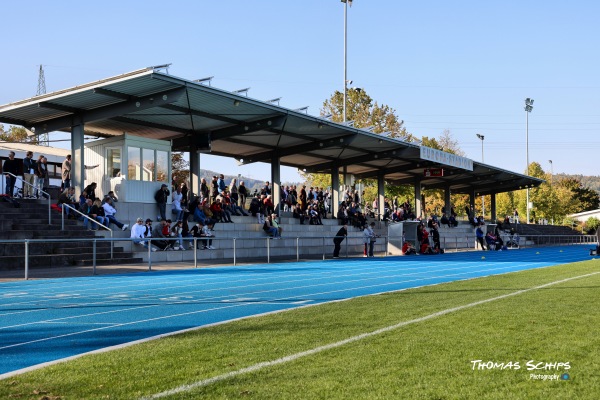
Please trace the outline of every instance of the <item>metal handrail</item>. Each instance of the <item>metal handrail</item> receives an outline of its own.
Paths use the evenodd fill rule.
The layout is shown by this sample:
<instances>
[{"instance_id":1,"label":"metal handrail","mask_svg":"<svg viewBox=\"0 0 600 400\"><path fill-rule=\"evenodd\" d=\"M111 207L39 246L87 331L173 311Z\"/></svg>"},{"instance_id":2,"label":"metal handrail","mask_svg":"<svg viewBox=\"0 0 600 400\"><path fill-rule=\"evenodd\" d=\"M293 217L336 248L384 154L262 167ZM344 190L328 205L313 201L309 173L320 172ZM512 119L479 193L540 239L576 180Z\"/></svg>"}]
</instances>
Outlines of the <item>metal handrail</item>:
<instances>
[{"instance_id":1,"label":"metal handrail","mask_svg":"<svg viewBox=\"0 0 600 400\"><path fill-rule=\"evenodd\" d=\"M20 177L13 174L9 172L5 172L3 173L14 177L19 180L23 183L48 196L48 225L52 224L51 223L51 198L50 194L46 192L41 189L37 189L34 185L32 185L24 180Z\"/></svg>"},{"instance_id":2,"label":"metal handrail","mask_svg":"<svg viewBox=\"0 0 600 400\"><path fill-rule=\"evenodd\" d=\"M177 240L180 238L154 238L150 237L144 238L109 238L79 238L78 240L82 242L93 242L93 274L96 274L96 243L110 241L112 245L116 241L138 243L143 241L148 243L148 269L152 271L152 241ZM29 273L29 245L37 243L64 242L72 240L71 238L67 239L63 238L61 239L16 239L8 240L0 239L0 243L9 243L24 244L25 248L24 254L25 260L25 279L28 279ZM560 244L598 244L597 235L538 235L544 237L554 236L573 239L567 243ZM319 236L302 238L298 237L287 237L283 239L296 239L296 254L298 260L299 258L300 240L325 239L343 236ZM194 242L194 267L197 267L198 254L196 250L198 240L203 240L202 238L194 237L181 238L188 242ZM236 247L235 242L242 240L261 240L261 238L223 238L211 237L212 240L221 241L226 241L233 240L234 248ZM383 235L379 237L383 239L383 254L387 255L388 236ZM270 250L271 244L269 239L266 239L268 252L268 262L270 262ZM365 238L359 237L346 237L346 239L357 239L362 241ZM348 252L349 240L346 240L346 257L348 257ZM236 266L237 260L235 253L232 257ZM466 236L467 241L475 236ZM325 245L322 250L325 252Z\"/></svg>"},{"instance_id":3,"label":"metal handrail","mask_svg":"<svg viewBox=\"0 0 600 400\"><path fill-rule=\"evenodd\" d=\"M104 228L110 232L111 239L115 238L114 237L113 234L113 230L90 217L77 210L73 207L63 202L62 206L63 206L61 211L62 217L62 225L61 230L65 231L65 220L64 216L65 216L64 208L65 206L91 221L91 222L96 224ZM114 249L114 243L115 242L111 241L111 259L113 259Z\"/></svg>"},{"instance_id":4,"label":"metal handrail","mask_svg":"<svg viewBox=\"0 0 600 400\"><path fill-rule=\"evenodd\" d=\"M148 270L152 270L152 241L177 240L180 238L169 237L167 238L154 238L150 237L142 238L109 238L77 238L81 242L93 242L93 274L96 275L96 243L110 241L112 246L115 241L138 243L143 241L148 243ZM24 258L25 257L25 279L27 280L29 276L29 245L37 243L57 243L70 241L72 238L66 239L18 239L8 240L0 239L0 243L23 243L25 246ZM182 239L188 242L194 242L194 267L197 267L197 242L205 239L197 237L187 237ZM323 238L323 240L327 238L331 239L339 236L324 236L320 237L309 237L305 238L295 237L284 238L287 239L296 239L297 248L296 251L299 255L299 245L301 239L311 240ZM231 240L235 243L240 240L260 240L264 238L223 238L211 237L210 239L218 241L227 241ZM267 262L270 263L270 238L266 238L267 242L266 248L268 252L267 257ZM383 246L384 250L383 254L387 256L387 236L381 236L378 238L384 238ZM347 239L358 239L363 240L363 237L351 237L343 236ZM348 240L346 240L346 257L348 257ZM234 265L237 265L237 260L234 254ZM325 252L325 246L322 251Z\"/></svg>"}]
</instances>

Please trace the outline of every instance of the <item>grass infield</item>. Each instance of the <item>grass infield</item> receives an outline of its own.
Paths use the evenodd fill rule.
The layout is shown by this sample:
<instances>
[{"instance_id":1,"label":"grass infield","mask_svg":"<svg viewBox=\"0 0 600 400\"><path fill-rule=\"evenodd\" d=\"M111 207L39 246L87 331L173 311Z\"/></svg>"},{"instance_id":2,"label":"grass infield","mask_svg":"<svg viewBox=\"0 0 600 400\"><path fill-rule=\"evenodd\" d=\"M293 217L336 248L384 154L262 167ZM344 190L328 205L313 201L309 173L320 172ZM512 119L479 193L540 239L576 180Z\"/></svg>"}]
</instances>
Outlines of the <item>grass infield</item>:
<instances>
[{"instance_id":1,"label":"grass infield","mask_svg":"<svg viewBox=\"0 0 600 400\"><path fill-rule=\"evenodd\" d=\"M287 362L246 373L166 397L170 399L435 399L596 399L600 390L600 336L600 273L474 306L405 326ZM600 260L584 262L420 288L311 307L224 324L100 354L90 355L0 381L0 399L136 399L326 345L438 312L573 277L600 272ZM543 380L545 375L565 378L569 379ZM528 363L542 369L529 371ZM482 369L473 364L474 360L481 360Z\"/></svg>"}]
</instances>

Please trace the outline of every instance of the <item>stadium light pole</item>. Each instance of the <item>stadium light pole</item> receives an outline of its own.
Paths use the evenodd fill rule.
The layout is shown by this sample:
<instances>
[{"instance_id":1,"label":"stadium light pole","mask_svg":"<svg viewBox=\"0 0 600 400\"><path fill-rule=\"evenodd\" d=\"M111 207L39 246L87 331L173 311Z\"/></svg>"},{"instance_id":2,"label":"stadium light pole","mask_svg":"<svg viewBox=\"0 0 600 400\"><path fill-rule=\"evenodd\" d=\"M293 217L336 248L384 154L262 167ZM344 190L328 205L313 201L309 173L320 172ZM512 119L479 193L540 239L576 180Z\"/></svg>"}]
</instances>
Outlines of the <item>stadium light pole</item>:
<instances>
[{"instance_id":1,"label":"stadium light pole","mask_svg":"<svg viewBox=\"0 0 600 400\"><path fill-rule=\"evenodd\" d=\"M347 117L347 86L348 82L347 77L347 11L348 5L352 6L352 0L341 0L342 3L344 3L344 81L343 104L343 121L345 124Z\"/></svg>"},{"instance_id":2,"label":"stadium light pole","mask_svg":"<svg viewBox=\"0 0 600 400\"><path fill-rule=\"evenodd\" d=\"M477 138L479 138L481 141L481 156L482 164L484 161L484 135L478 134L476 134ZM481 199L482 201L482 215L485 219L485 197L483 194Z\"/></svg>"},{"instance_id":3,"label":"stadium light pole","mask_svg":"<svg viewBox=\"0 0 600 400\"><path fill-rule=\"evenodd\" d=\"M528 132L528 114L532 111L533 107L534 100L530 98L526 98L525 101L526 121L526 172L528 177L530 175L529 170L529 153ZM527 224L529 224L530 218L530 208L529 191L529 187L527 187L526 192L526 212Z\"/></svg>"}]
</instances>

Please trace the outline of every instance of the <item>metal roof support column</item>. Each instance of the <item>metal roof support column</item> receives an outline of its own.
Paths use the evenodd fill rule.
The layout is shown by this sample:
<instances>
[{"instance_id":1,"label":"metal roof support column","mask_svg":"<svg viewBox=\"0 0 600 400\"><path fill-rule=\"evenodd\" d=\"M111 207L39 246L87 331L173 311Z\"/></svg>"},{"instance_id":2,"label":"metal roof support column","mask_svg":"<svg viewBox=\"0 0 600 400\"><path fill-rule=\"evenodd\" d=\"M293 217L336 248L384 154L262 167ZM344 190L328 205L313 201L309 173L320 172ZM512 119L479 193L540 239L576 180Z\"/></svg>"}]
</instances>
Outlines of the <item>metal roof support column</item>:
<instances>
[{"instance_id":1,"label":"metal roof support column","mask_svg":"<svg viewBox=\"0 0 600 400\"><path fill-rule=\"evenodd\" d=\"M347 166L343 166L342 173L343 185L343 189L344 191L348 190L350 185L348 176L347 171Z\"/></svg>"},{"instance_id":2,"label":"metal roof support column","mask_svg":"<svg viewBox=\"0 0 600 400\"><path fill-rule=\"evenodd\" d=\"M448 185L445 189L444 195L445 201L445 207L446 213L444 214L448 217L450 216L451 208L452 207L451 202L451 191L449 186Z\"/></svg>"},{"instance_id":3,"label":"metal roof support column","mask_svg":"<svg viewBox=\"0 0 600 400\"><path fill-rule=\"evenodd\" d=\"M417 179L414 186L415 188L415 217L420 218L422 213L421 192L421 180Z\"/></svg>"},{"instance_id":4,"label":"metal roof support column","mask_svg":"<svg viewBox=\"0 0 600 400\"><path fill-rule=\"evenodd\" d=\"M200 160L201 155L196 152L196 148L192 147L189 152L190 166L190 192L199 195L200 193L200 167L201 163ZM192 212L196 210L191 210Z\"/></svg>"},{"instance_id":5,"label":"metal roof support column","mask_svg":"<svg viewBox=\"0 0 600 400\"><path fill-rule=\"evenodd\" d=\"M476 193L474 192L470 192L469 195L469 204L471 216L471 218L475 217L475 201Z\"/></svg>"},{"instance_id":6,"label":"metal roof support column","mask_svg":"<svg viewBox=\"0 0 600 400\"><path fill-rule=\"evenodd\" d=\"M381 222L383 219L384 214L385 194L385 187L384 176L382 175L378 175L377 179L378 189L378 218Z\"/></svg>"},{"instance_id":7,"label":"metal roof support column","mask_svg":"<svg viewBox=\"0 0 600 400\"><path fill-rule=\"evenodd\" d=\"M331 197L330 199L332 219L337 219L337 214L339 207L339 202L340 196L339 192L340 190L339 171L339 167L333 167L331 171L331 179L332 183L331 190Z\"/></svg>"},{"instance_id":8,"label":"metal roof support column","mask_svg":"<svg viewBox=\"0 0 600 400\"><path fill-rule=\"evenodd\" d=\"M79 189L79 193L83 192L85 185L85 171L84 148L84 124L82 123L71 127L71 153L72 157L71 178L71 186Z\"/></svg>"},{"instance_id":9,"label":"metal roof support column","mask_svg":"<svg viewBox=\"0 0 600 400\"><path fill-rule=\"evenodd\" d=\"M281 197L280 166L280 159L278 155L274 155L271 160L271 171L272 193L272 199L274 206L276 214L280 216L279 210L280 208Z\"/></svg>"},{"instance_id":10,"label":"metal roof support column","mask_svg":"<svg viewBox=\"0 0 600 400\"><path fill-rule=\"evenodd\" d=\"M490 194L491 200L491 223L495 223L495 222L497 219L496 212L497 214L496 203L496 194L497 193L493 192Z\"/></svg>"}]
</instances>

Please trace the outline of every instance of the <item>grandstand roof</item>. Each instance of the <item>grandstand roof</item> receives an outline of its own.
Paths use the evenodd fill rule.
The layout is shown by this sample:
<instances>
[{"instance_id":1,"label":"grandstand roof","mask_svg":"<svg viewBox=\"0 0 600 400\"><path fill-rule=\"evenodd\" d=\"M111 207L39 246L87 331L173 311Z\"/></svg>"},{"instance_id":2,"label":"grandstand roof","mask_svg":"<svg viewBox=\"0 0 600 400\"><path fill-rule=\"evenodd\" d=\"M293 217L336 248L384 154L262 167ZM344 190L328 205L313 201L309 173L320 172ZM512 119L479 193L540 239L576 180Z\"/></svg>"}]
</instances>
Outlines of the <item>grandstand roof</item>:
<instances>
[{"instance_id":1,"label":"grandstand roof","mask_svg":"<svg viewBox=\"0 0 600 400\"><path fill-rule=\"evenodd\" d=\"M425 188L450 188L453 193L471 193L482 194L515 190L526 187L538 186L542 180L474 161L425 148L416 144L380 135L294 110L163 73L154 68L146 68L121 75L0 106L0 122L23 126L34 130L37 134L59 130L69 132L72 126L84 124L87 136L110 137L126 133L155 139L172 140L174 150L189 151L193 143L204 143L210 136L211 154L237 158L241 163L268 162L278 156L281 164L312 172L330 173L333 167L345 167L348 173L360 178L374 178L381 175L391 184L414 184L419 178ZM427 168L437 169L431 176L424 176ZM442 168L444 176L435 176Z\"/></svg>"}]
</instances>

